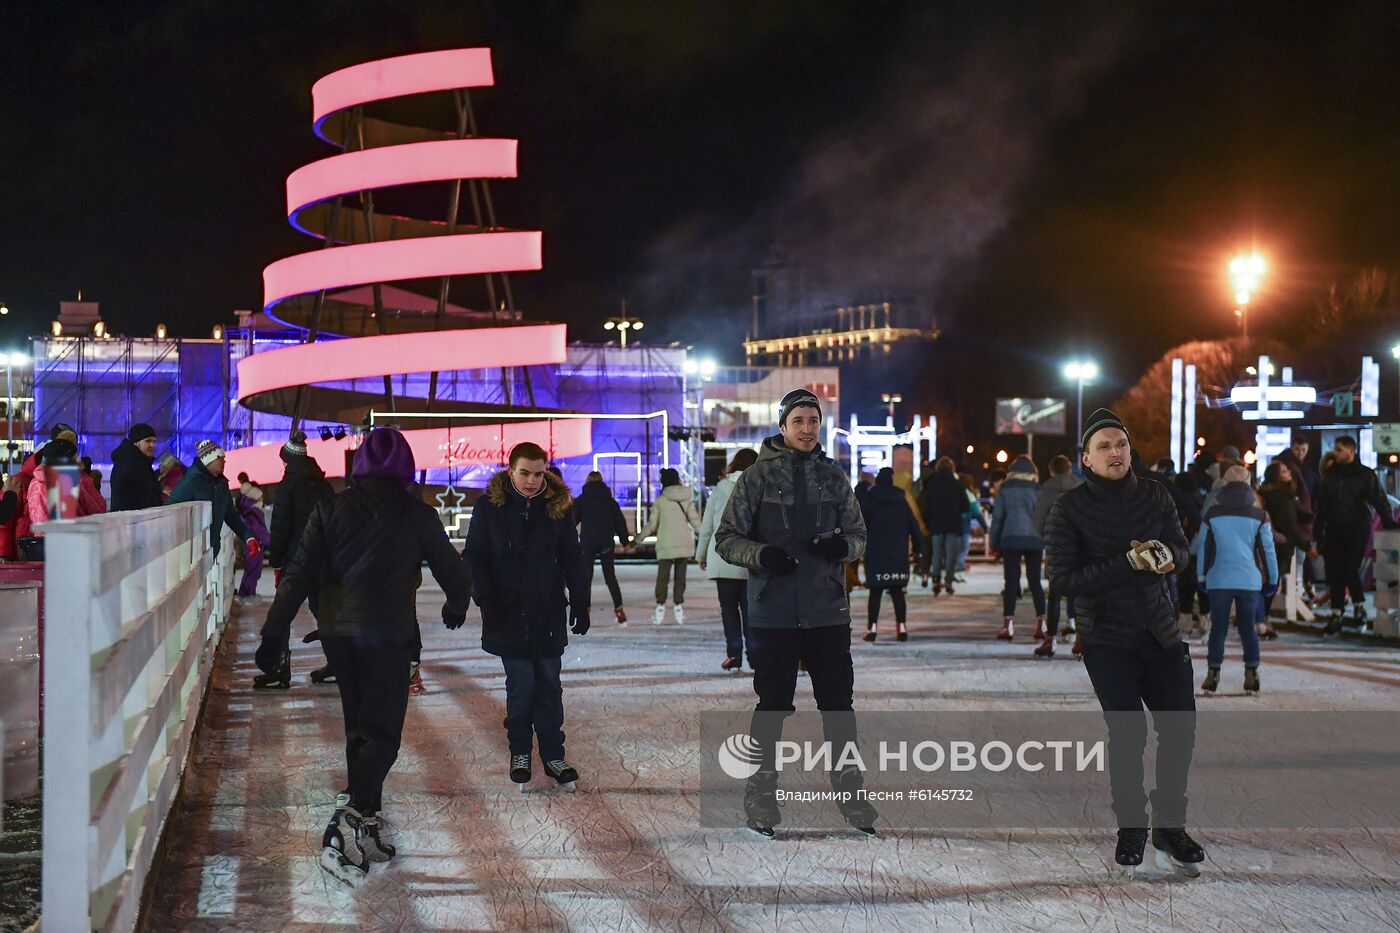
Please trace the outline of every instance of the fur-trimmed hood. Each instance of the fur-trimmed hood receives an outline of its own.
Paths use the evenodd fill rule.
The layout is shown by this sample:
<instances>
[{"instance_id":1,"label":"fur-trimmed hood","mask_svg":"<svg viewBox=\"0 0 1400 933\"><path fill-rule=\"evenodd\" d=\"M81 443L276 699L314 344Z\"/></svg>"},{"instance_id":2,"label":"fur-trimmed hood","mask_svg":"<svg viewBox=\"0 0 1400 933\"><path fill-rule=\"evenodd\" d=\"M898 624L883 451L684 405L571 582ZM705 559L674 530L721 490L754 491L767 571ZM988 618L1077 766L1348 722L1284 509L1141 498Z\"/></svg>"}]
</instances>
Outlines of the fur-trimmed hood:
<instances>
[{"instance_id":1,"label":"fur-trimmed hood","mask_svg":"<svg viewBox=\"0 0 1400 933\"><path fill-rule=\"evenodd\" d=\"M548 517L554 520L561 520L565 518L572 503L572 497L568 488L563 481L547 471L545 475L546 486L542 494L545 498ZM508 470L502 470L495 474L489 482L486 491L486 497L491 504L499 508L505 506L511 487Z\"/></svg>"}]
</instances>

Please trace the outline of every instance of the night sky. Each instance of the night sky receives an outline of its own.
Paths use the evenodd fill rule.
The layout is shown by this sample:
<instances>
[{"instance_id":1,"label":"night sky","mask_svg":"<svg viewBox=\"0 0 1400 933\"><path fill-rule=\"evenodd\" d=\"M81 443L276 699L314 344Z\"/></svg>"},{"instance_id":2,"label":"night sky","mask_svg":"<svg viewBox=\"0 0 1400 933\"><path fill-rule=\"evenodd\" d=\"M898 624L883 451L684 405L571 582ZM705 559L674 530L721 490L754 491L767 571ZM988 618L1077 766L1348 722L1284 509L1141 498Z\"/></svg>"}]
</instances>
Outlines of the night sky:
<instances>
[{"instance_id":1,"label":"night sky","mask_svg":"<svg viewBox=\"0 0 1400 933\"><path fill-rule=\"evenodd\" d=\"M1109 375L1105 396L1127 386L1172 344L1227 335L1235 324L1223 264L1236 249L1256 243L1272 267L1251 324L1264 333L1308 313L1327 288L1369 266L1395 267L1400 231L1399 5L1388 3L1079 3L659 2L229 2L4 4L0 135L0 296L13 310L0 324L6 343L46 328L63 297L97 299L115 332L150 333L158 320L191 337L259 302L263 265L315 245L285 224L282 184L290 170L333 151L310 132L310 86L319 75L362 60L474 44L492 47L498 86L474 92L482 133L521 139L521 179L493 185L502 223L545 230L545 271L513 278L526 316L569 322L573 339L595 339L622 297L648 324L647 339L688 341L736 363L748 317L749 271L777 243L811 266L820 299L843 303L885 293L917 293L931 305L945 337L929 354L930 371L963 374L976 397L1058 391L1057 367L1070 353L1092 353Z\"/></svg>"}]
</instances>

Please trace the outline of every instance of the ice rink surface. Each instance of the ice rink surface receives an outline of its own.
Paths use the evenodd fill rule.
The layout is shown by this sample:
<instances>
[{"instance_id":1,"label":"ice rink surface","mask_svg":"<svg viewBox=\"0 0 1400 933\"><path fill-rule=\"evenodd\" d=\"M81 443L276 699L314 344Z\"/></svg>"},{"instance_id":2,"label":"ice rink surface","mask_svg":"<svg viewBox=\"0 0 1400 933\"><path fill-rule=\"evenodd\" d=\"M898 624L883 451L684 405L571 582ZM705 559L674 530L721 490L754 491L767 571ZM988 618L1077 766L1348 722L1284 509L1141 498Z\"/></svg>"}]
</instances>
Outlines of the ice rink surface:
<instances>
[{"instance_id":1,"label":"ice rink surface","mask_svg":"<svg viewBox=\"0 0 1400 933\"><path fill-rule=\"evenodd\" d=\"M319 648L295 640L312 625L306 611L294 631L294 686L286 691L252 691L253 655L267 599L246 600L224 639L181 804L173 813L162 871L154 880L147 924L154 930L1157 930L1400 930L1400 832L1195 832L1209 854L1201 878L1192 881L1153 871L1129 883L1111 881L1112 834L1056 831L887 831L882 838L781 830L771 842L740 828L700 829L697 814L699 712L752 707L751 675L722 673L723 643L713 585L691 566L686 625L650 625L652 566L619 566L631 623L617 627L600 577L595 583L593 630L571 644L563 660L568 758L583 774L576 794L549 787L536 761L534 784L522 795L507 781L503 679L500 661L481 652L475 608L464 629L448 633L438 621L441 597L429 579L420 596L427 695L411 699L400 757L386 784L385 809L400 856L354 892L326 876L317 864L321 832L343 781L343 736L336 688L310 685L306 673L323 662ZM854 641L857 710L1097 709L1087 677L1064 644L1051 661L1031 658L1029 600L1022 600L1015 643L998 642L1000 569L986 565L952 598L910 592L910 641L896 644L889 601L879 642ZM1220 694L1200 703L1252 709L1400 709L1400 650L1286 634L1264 645L1262 697L1244 698L1238 641L1230 641ZM856 590L852 610L863 627L866 591ZM1204 646L1192 646L1197 682L1204 673ZM811 709L810 687L802 680L797 705Z\"/></svg>"}]
</instances>

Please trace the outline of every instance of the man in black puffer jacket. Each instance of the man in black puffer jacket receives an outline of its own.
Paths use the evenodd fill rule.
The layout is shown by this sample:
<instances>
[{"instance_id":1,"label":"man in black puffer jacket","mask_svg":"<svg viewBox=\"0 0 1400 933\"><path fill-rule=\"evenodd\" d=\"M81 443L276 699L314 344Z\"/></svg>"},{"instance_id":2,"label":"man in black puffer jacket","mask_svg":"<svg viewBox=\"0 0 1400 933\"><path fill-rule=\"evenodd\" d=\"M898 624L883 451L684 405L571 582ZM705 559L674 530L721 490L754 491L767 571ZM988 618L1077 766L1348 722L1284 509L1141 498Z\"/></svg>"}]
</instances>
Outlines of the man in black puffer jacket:
<instances>
[{"instance_id":1,"label":"man in black puffer jacket","mask_svg":"<svg viewBox=\"0 0 1400 933\"><path fill-rule=\"evenodd\" d=\"M311 591L313 578L322 580L321 641L336 674L345 721L348 786L324 835L321 865L330 874L354 886L364 879L370 861L388 861L395 850L379 840L379 812L384 781L397 756L407 707L411 657L417 630L415 600L425 559L446 598L441 617L450 630L463 626L471 594L471 577L449 540L435 510L408 492L415 475L413 453L399 431L382 428L371 431L357 452L352 472L355 483L343 492L318 504L308 521L298 548L289 560L263 629L256 663L269 675L288 665L290 623Z\"/></svg>"},{"instance_id":2,"label":"man in black puffer jacket","mask_svg":"<svg viewBox=\"0 0 1400 933\"><path fill-rule=\"evenodd\" d=\"M580 549L569 491L562 481L547 470L547 453L535 443L523 442L511 448L508 470L498 471L474 506L463 553L476 581L476 600L482 614L482 650L501 657L505 676L507 714L504 722L510 750L510 778L523 790L531 778L531 752L537 738L540 759L549 777L572 789L579 773L565 761L561 661L568 639L565 629L581 637L589 630L589 568Z\"/></svg>"},{"instance_id":3,"label":"man in black puffer jacket","mask_svg":"<svg viewBox=\"0 0 1400 933\"><path fill-rule=\"evenodd\" d=\"M1332 616L1326 631L1327 636L1340 633L1347 590L1351 591L1356 625L1364 625L1367 621L1360 568L1372 530L1372 512L1378 515L1384 528L1395 528L1397 523L1375 472L1357 460L1357 447L1354 437L1340 436L1334 443L1335 462L1321 478L1313 504L1315 511L1314 532L1325 560Z\"/></svg>"},{"instance_id":4,"label":"man in black puffer jacket","mask_svg":"<svg viewBox=\"0 0 1400 933\"><path fill-rule=\"evenodd\" d=\"M1084 662L1109 726L1109 758L1114 812L1120 828L1115 861L1128 872L1141 863L1147 836L1147 798L1143 791L1143 755L1147 738L1143 706L1155 713L1194 712L1193 677L1188 645L1183 644L1166 577L1188 561L1187 544L1172 498L1163 484L1133 474L1131 443L1124 424L1110 410L1100 409L1088 418L1082 440L1085 483L1061 496L1051 510L1045 526L1050 583L1055 591L1075 598ZM1187 781L1194 742L1194 716L1153 716L1159 739L1151 841L1185 873L1195 872L1205 853L1184 831Z\"/></svg>"}]
</instances>

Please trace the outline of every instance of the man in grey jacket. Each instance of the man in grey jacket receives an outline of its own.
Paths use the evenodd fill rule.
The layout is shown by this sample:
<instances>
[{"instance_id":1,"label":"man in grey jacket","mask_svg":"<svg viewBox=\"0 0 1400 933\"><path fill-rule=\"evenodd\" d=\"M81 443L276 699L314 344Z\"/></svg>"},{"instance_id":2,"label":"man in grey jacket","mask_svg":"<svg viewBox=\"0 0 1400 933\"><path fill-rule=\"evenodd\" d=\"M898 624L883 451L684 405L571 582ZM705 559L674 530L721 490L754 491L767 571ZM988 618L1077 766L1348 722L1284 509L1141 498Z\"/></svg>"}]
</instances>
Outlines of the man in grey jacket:
<instances>
[{"instance_id":1,"label":"man in grey jacket","mask_svg":"<svg viewBox=\"0 0 1400 933\"><path fill-rule=\"evenodd\" d=\"M749 569L750 658L755 672L754 687L758 700L749 732L762 750L761 770L748 781L744 803L749 828L769 837L780 820L776 797L776 742L781 738L783 719L795 709L793 703L800 663L808 672L834 761L839 761L846 744L855 741L850 609L844 584L844 564L860 559L866 547L866 528L847 475L822 451L817 439L821 424L820 402L812 392L801 388L786 394L780 404L780 433L764 440L756 463L741 474L715 534L716 548L723 560ZM872 835L876 812L858 793L864 786L860 769L848 766L829 775L842 813L850 825Z\"/></svg>"}]
</instances>

